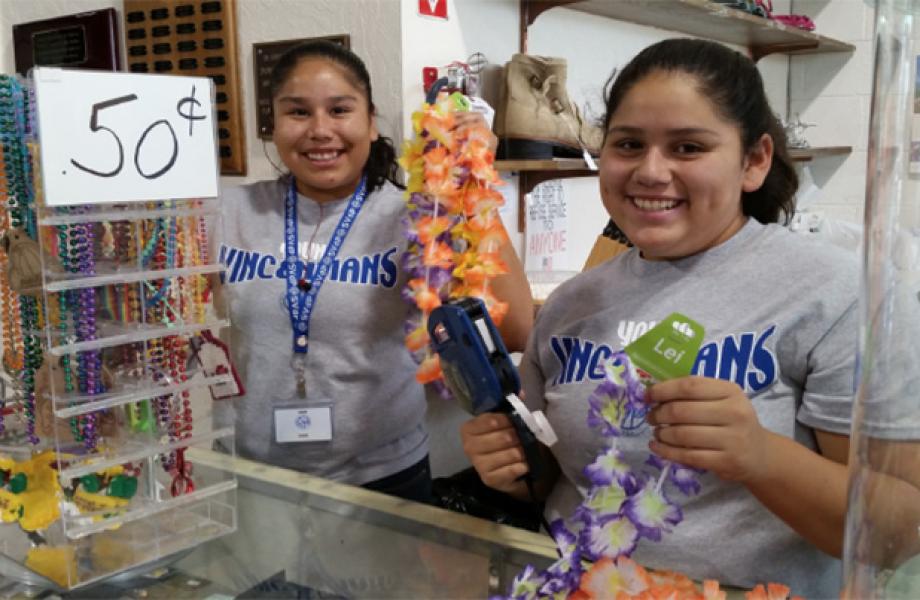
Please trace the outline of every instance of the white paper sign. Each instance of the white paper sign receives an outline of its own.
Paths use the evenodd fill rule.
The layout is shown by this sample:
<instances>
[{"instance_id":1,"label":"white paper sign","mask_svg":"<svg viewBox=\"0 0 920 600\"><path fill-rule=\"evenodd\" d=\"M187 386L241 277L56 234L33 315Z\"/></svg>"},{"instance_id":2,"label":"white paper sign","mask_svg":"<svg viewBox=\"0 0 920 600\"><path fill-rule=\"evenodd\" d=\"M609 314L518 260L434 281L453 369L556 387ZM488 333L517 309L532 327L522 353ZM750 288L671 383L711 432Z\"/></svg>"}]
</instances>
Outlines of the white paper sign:
<instances>
[{"instance_id":1,"label":"white paper sign","mask_svg":"<svg viewBox=\"0 0 920 600\"><path fill-rule=\"evenodd\" d=\"M218 187L218 165L212 104L212 81L208 78L38 68L34 71L40 139L41 164L45 203L50 206L207 197L216 197Z\"/></svg>"},{"instance_id":2,"label":"white paper sign","mask_svg":"<svg viewBox=\"0 0 920 600\"><path fill-rule=\"evenodd\" d=\"M538 184L529 196L526 207L525 238L525 267L528 272L569 270L568 217L567 203L562 182L558 180L551 180Z\"/></svg>"}]
</instances>

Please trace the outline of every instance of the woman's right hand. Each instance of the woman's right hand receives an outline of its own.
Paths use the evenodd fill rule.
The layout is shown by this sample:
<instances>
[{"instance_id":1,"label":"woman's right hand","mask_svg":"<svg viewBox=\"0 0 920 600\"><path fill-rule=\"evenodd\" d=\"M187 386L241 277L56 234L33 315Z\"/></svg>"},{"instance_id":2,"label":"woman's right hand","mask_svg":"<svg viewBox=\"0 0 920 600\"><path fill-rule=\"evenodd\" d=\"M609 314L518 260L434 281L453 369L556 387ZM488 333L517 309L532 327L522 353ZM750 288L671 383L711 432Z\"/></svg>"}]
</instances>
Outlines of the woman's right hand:
<instances>
[{"instance_id":1,"label":"woman's right hand","mask_svg":"<svg viewBox=\"0 0 920 600\"><path fill-rule=\"evenodd\" d=\"M484 483L490 487L517 497L525 497L527 493L526 484L519 479L529 471L524 452L516 432L507 414L487 413L475 417L461 425L461 434L464 451Z\"/></svg>"}]
</instances>

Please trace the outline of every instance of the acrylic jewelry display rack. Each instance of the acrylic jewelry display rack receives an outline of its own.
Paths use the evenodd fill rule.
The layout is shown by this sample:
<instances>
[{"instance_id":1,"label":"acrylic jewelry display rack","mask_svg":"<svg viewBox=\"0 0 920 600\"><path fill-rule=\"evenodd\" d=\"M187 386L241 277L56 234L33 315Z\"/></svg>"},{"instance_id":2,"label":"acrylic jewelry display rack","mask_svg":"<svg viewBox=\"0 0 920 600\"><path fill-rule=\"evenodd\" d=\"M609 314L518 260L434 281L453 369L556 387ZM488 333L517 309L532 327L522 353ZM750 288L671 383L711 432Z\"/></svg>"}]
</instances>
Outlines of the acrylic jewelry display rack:
<instances>
[{"instance_id":1,"label":"acrylic jewelry display rack","mask_svg":"<svg viewBox=\"0 0 920 600\"><path fill-rule=\"evenodd\" d=\"M198 359L202 345L230 323L213 303L210 282L222 270L210 249L221 229L217 192L217 163L208 79L37 69L31 81L0 77L0 121L3 167L0 195L0 312L3 318L3 364L9 386L0 415L0 550L5 564L65 589L81 587L193 547L236 529L236 480L231 473L195 464L195 450L219 446L233 453L233 428L218 426L227 402L213 402L210 390L231 382L229 374L217 372Z\"/></svg>"}]
</instances>

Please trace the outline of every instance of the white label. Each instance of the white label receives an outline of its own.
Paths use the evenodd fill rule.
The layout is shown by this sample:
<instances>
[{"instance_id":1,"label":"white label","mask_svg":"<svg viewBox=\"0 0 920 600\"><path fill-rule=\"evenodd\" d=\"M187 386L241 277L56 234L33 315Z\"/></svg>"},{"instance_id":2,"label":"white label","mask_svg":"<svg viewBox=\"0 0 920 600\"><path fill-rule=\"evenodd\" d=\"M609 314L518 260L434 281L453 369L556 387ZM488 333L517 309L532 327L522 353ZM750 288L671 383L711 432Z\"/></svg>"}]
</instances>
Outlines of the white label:
<instances>
[{"instance_id":1,"label":"white label","mask_svg":"<svg viewBox=\"0 0 920 600\"><path fill-rule=\"evenodd\" d=\"M212 101L213 82L208 78L37 68L34 75L40 136L41 163L45 203L50 206L60 206L133 201L210 197L217 196L218 169Z\"/></svg>"},{"instance_id":2,"label":"white label","mask_svg":"<svg viewBox=\"0 0 920 600\"><path fill-rule=\"evenodd\" d=\"M279 409L275 409L274 414L276 439L277 443L328 441L332 439L331 406L322 406L320 407Z\"/></svg>"}]
</instances>

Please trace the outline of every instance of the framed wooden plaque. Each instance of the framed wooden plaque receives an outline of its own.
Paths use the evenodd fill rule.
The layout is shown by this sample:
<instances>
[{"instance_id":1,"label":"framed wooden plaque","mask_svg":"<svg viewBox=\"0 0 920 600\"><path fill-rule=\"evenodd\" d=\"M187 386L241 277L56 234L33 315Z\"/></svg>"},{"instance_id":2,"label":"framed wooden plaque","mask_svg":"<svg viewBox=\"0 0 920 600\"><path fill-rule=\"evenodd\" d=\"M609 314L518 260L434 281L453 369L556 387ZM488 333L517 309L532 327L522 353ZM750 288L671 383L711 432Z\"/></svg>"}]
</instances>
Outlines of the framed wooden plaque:
<instances>
[{"instance_id":1,"label":"framed wooden plaque","mask_svg":"<svg viewBox=\"0 0 920 600\"><path fill-rule=\"evenodd\" d=\"M114 9L110 8L49 19L13 25L13 36L15 67L18 74L25 75L32 66L52 66L113 71L121 70L120 45L117 32L117 17Z\"/></svg>"},{"instance_id":2,"label":"framed wooden plaque","mask_svg":"<svg viewBox=\"0 0 920 600\"><path fill-rule=\"evenodd\" d=\"M125 31L128 69L132 72L208 76L214 81L216 91L215 100L221 173L227 175L246 175L245 129L243 125L241 89L238 65L238 48L236 18L236 0L124 0Z\"/></svg>"},{"instance_id":3,"label":"framed wooden plaque","mask_svg":"<svg viewBox=\"0 0 920 600\"><path fill-rule=\"evenodd\" d=\"M350 37L346 34L278 41L253 44L254 82L256 115L259 137L263 139L271 139L273 132L273 122L272 101L270 85L270 75L272 70L280 57L290 48L309 41L326 40L340 44L346 48L350 48Z\"/></svg>"}]
</instances>

